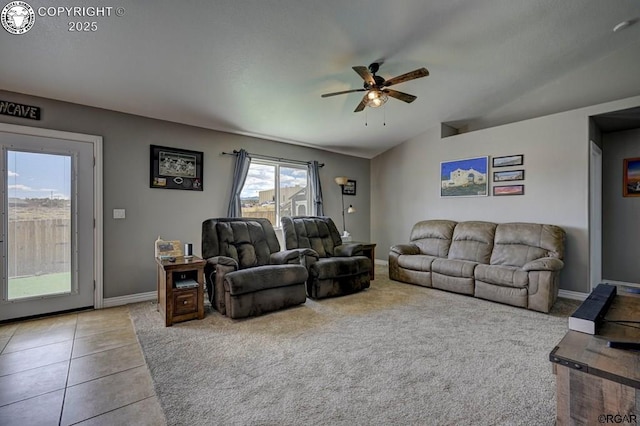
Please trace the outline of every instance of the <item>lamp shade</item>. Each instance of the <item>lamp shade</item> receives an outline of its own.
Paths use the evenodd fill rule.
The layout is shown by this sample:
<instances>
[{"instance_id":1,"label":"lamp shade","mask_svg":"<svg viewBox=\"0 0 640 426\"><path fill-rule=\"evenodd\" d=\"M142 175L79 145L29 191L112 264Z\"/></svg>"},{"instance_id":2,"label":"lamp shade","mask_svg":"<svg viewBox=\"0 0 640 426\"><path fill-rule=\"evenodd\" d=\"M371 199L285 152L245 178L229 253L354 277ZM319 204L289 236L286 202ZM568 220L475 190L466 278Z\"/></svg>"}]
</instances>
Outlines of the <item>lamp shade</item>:
<instances>
[{"instance_id":1,"label":"lamp shade","mask_svg":"<svg viewBox=\"0 0 640 426\"><path fill-rule=\"evenodd\" d=\"M388 99L388 95L382 91L377 89L371 89L367 94L367 106L374 108L384 105Z\"/></svg>"},{"instance_id":2,"label":"lamp shade","mask_svg":"<svg viewBox=\"0 0 640 426\"><path fill-rule=\"evenodd\" d=\"M347 210L347 213L352 214L350 213L355 213L356 211L356 209L351 205L350 205Z\"/></svg>"},{"instance_id":3,"label":"lamp shade","mask_svg":"<svg viewBox=\"0 0 640 426\"><path fill-rule=\"evenodd\" d=\"M348 182L348 177L341 176L343 177L337 177L335 178L335 182L339 185L346 185Z\"/></svg>"}]
</instances>

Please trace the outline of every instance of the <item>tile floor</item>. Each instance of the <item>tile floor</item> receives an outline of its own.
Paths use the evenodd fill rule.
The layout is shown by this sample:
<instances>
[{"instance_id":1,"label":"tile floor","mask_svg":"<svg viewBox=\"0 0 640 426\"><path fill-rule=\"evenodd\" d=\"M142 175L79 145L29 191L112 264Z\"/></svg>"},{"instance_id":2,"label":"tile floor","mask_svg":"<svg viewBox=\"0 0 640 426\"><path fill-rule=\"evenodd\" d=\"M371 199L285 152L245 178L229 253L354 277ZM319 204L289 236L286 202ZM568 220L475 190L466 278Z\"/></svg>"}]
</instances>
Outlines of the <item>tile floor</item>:
<instances>
[{"instance_id":1,"label":"tile floor","mask_svg":"<svg viewBox=\"0 0 640 426\"><path fill-rule=\"evenodd\" d=\"M69 314L46 318L0 325L0 426L59 425L166 425L165 419L154 390L152 381L126 307L118 307L108 309Z\"/></svg>"}]
</instances>

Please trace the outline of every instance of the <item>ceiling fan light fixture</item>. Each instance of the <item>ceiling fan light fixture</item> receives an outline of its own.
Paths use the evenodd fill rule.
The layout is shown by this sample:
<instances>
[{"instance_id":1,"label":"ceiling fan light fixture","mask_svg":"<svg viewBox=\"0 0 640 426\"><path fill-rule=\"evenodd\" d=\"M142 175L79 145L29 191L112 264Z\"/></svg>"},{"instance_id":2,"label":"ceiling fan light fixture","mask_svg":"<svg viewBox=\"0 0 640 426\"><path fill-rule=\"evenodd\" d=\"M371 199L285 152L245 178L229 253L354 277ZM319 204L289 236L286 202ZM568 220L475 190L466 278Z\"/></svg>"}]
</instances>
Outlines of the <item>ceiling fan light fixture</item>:
<instances>
[{"instance_id":1,"label":"ceiling fan light fixture","mask_svg":"<svg viewBox=\"0 0 640 426\"><path fill-rule=\"evenodd\" d=\"M387 94L380 90L376 89L373 89L368 92L367 97L368 101L367 102L367 106L374 108L379 107L383 105L387 102L388 98Z\"/></svg>"}]
</instances>

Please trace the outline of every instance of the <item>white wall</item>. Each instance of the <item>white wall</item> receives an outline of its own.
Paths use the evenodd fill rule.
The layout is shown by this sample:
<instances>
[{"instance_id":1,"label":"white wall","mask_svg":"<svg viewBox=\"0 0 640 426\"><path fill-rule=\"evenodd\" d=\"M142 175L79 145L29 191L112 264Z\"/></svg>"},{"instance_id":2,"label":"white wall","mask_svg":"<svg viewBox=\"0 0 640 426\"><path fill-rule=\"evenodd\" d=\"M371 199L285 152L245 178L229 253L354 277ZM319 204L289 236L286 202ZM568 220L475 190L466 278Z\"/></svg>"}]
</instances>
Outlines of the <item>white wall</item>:
<instances>
[{"instance_id":1,"label":"white wall","mask_svg":"<svg viewBox=\"0 0 640 426\"><path fill-rule=\"evenodd\" d=\"M378 258L386 259L390 245L408 241L410 230L415 222L426 219L479 220L498 222L512 222L517 221L553 224L563 227L567 233L565 268L561 277L561 289L582 292L589 292L588 270L589 266L588 207L589 116L631 107L640 104L640 96L627 99L463 134L441 139L439 126L374 158L371 163L372 209L372 240L378 243ZM505 197L440 198L440 161L482 156L502 156L524 153L525 195Z\"/></svg>"}]
</instances>

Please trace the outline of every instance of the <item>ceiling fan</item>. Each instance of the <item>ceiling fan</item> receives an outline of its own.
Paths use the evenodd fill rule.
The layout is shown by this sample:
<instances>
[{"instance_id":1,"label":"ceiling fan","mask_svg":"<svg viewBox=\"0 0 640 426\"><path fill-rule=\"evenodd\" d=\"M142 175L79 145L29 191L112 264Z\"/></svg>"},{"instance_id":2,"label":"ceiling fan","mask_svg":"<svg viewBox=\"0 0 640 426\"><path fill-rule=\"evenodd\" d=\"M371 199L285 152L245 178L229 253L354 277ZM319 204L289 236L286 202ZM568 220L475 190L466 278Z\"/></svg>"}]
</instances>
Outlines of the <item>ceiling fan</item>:
<instances>
[{"instance_id":1,"label":"ceiling fan","mask_svg":"<svg viewBox=\"0 0 640 426\"><path fill-rule=\"evenodd\" d=\"M380 63L374 62L367 67L361 66L356 66L352 67L354 71L360 75L364 82L363 88L330 93L320 95L324 98L344 94L356 92L367 92L354 111L357 112L364 110L365 106L374 107L378 107L387 102L389 96L408 103L413 102L417 97L409 94L390 89L387 87L397 84L419 78L428 76L430 72L425 68L420 68L410 72L386 80L382 77L376 75L380 67Z\"/></svg>"}]
</instances>

